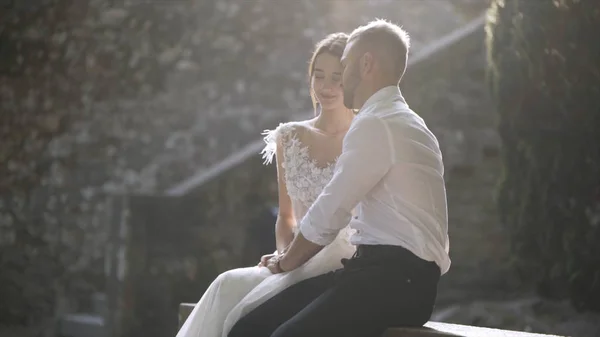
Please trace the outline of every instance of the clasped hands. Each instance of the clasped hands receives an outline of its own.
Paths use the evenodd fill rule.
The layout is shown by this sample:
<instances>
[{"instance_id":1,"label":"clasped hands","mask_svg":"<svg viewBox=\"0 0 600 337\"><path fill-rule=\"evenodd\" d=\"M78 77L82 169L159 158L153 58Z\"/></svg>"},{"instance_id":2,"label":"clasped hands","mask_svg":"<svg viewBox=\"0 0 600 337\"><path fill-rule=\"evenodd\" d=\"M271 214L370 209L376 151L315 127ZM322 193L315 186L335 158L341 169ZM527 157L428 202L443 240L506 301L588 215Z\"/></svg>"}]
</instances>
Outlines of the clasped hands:
<instances>
[{"instance_id":1,"label":"clasped hands","mask_svg":"<svg viewBox=\"0 0 600 337\"><path fill-rule=\"evenodd\" d=\"M277 254L279 253L275 253L271 254L263 255L258 265L260 267L266 267L274 274L275 274L286 272L281 268L280 263L281 259L285 256L285 253Z\"/></svg>"}]
</instances>

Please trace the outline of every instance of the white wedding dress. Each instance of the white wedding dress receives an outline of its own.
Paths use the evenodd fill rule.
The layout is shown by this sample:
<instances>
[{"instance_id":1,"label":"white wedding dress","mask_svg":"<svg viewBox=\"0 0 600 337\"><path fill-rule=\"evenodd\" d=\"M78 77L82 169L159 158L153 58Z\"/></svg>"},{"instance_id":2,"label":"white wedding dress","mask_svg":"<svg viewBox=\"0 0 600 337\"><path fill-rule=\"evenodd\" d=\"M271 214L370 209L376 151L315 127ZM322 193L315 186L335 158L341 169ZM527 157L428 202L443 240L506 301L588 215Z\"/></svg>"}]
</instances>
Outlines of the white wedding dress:
<instances>
[{"instance_id":1,"label":"white wedding dress","mask_svg":"<svg viewBox=\"0 0 600 337\"><path fill-rule=\"evenodd\" d=\"M243 316L286 288L303 280L341 268L341 259L351 257L356 249L349 242L350 231L348 227L341 231L335 240L302 266L290 272L274 275L265 267L249 267L230 270L218 276L208 288L187 319L178 333L176 337L226 337L233 325ZM302 143L296 133L298 122L282 123L274 130L264 132L266 145L262 153L266 163L270 163L276 150L276 138L281 135L283 147L283 159L282 163L287 190L292 202L293 210L298 223L333 175L335 160L321 167L317 161L310 157L309 148Z\"/></svg>"}]
</instances>

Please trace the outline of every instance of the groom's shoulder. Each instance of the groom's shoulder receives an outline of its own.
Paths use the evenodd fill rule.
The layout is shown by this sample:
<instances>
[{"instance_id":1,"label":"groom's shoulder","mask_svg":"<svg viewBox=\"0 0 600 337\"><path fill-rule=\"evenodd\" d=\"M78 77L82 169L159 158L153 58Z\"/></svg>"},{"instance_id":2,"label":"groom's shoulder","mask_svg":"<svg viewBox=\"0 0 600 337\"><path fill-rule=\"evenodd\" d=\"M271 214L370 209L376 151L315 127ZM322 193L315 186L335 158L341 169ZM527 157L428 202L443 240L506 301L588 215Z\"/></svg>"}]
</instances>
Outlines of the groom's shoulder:
<instances>
[{"instance_id":1,"label":"groom's shoulder","mask_svg":"<svg viewBox=\"0 0 600 337\"><path fill-rule=\"evenodd\" d=\"M390 109L388 113L382 116L384 120L399 127L416 127L420 128L427 127L424 119L413 110L406 106L404 107L397 107L393 109Z\"/></svg>"},{"instance_id":2,"label":"groom's shoulder","mask_svg":"<svg viewBox=\"0 0 600 337\"><path fill-rule=\"evenodd\" d=\"M429 138L435 139L435 136L428 127L424 119L414 111L406 106L395 107L384 111L377 115L382 123L388 129L397 136L401 137L404 136L408 137L420 134Z\"/></svg>"},{"instance_id":3,"label":"groom's shoulder","mask_svg":"<svg viewBox=\"0 0 600 337\"><path fill-rule=\"evenodd\" d=\"M365 137L372 138L376 135L383 135L387 133L386 120L382 116L370 114L363 114L359 113L359 114L355 116L353 121L347 133L353 137L359 137L363 138Z\"/></svg>"}]
</instances>

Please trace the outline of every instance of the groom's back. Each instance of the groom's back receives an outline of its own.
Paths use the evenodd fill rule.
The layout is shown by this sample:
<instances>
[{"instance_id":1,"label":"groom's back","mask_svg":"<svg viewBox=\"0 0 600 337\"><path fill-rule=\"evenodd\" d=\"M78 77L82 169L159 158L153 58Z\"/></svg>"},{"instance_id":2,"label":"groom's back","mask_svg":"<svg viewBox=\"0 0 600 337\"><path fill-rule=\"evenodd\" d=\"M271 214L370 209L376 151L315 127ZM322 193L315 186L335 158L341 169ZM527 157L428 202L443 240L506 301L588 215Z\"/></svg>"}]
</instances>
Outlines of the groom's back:
<instances>
[{"instance_id":1,"label":"groom's back","mask_svg":"<svg viewBox=\"0 0 600 337\"><path fill-rule=\"evenodd\" d=\"M434 134L430 131L421 117L411 110L401 109L396 113L384 118L391 128L395 151L395 160L390 172L396 172L389 177L397 183L396 192L400 199L427 212L427 216L434 216L442 232L447 233L447 205L442 156L438 141ZM428 188L423 188L424 184Z\"/></svg>"},{"instance_id":2,"label":"groom's back","mask_svg":"<svg viewBox=\"0 0 600 337\"><path fill-rule=\"evenodd\" d=\"M429 261L436 261L444 273L449 265L447 225L447 207L442 156L437 138L428 128L422 118L408 108L397 89L391 95L373 104L364 111L366 119L374 118L380 120L382 125L381 132L386 132L392 159L392 163L387 173L359 205L360 219L376 219L378 223L370 224L357 220L352 222L352 227L357 229L359 233L352 242L359 244L368 242L400 245L410 250L418 256ZM370 233L361 237L361 226ZM379 228L381 232L371 230L371 225Z\"/></svg>"}]
</instances>

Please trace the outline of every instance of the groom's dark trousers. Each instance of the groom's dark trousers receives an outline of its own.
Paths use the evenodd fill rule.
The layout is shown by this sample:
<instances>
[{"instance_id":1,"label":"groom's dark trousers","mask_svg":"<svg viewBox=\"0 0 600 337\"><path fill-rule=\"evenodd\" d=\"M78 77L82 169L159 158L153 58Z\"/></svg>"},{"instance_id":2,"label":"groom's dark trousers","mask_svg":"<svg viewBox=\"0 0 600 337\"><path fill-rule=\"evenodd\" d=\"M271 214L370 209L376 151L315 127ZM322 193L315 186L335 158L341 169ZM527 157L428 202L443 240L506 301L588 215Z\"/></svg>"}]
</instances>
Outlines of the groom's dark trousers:
<instances>
[{"instance_id":1,"label":"groom's dark trousers","mask_svg":"<svg viewBox=\"0 0 600 337\"><path fill-rule=\"evenodd\" d=\"M379 337L388 327L409 326L420 326L428 321L432 313L437 291L437 286L440 276L440 270L437 264L420 259L409 251L399 246L377 245L360 245L352 259L342 260L344 268L300 282L288 288L266 302L239 320L230 331L229 337Z\"/></svg>"}]
</instances>

